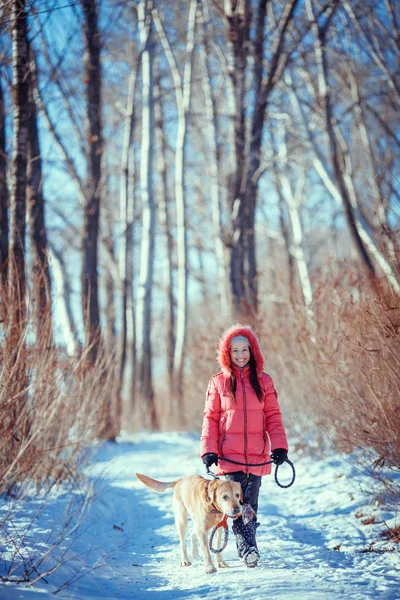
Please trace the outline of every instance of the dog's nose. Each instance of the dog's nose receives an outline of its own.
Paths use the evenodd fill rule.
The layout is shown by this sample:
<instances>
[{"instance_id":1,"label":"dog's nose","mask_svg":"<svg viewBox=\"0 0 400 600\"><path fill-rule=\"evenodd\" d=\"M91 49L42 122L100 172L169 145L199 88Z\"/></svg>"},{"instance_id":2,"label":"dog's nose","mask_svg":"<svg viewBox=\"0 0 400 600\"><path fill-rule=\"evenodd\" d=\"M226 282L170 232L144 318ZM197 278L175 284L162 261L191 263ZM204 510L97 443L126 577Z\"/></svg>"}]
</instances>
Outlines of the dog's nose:
<instances>
[{"instance_id":1,"label":"dog's nose","mask_svg":"<svg viewBox=\"0 0 400 600\"><path fill-rule=\"evenodd\" d=\"M235 513L233 514L240 514L241 512L241 508L239 507L235 507L233 512Z\"/></svg>"}]
</instances>

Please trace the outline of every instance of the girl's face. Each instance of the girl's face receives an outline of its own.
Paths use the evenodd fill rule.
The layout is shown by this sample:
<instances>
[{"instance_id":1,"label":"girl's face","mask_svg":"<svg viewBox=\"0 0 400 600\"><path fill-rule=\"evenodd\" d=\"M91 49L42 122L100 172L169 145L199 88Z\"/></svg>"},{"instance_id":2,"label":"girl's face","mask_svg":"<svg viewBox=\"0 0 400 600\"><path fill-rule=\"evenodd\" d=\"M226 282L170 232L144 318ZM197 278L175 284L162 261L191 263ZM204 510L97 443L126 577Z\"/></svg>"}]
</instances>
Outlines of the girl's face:
<instances>
[{"instance_id":1,"label":"girl's face","mask_svg":"<svg viewBox=\"0 0 400 600\"><path fill-rule=\"evenodd\" d=\"M243 367L247 365L250 359L250 350L248 345L244 342L236 341L231 344L230 352L230 356L233 364L239 367Z\"/></svg>"}]
</instances>

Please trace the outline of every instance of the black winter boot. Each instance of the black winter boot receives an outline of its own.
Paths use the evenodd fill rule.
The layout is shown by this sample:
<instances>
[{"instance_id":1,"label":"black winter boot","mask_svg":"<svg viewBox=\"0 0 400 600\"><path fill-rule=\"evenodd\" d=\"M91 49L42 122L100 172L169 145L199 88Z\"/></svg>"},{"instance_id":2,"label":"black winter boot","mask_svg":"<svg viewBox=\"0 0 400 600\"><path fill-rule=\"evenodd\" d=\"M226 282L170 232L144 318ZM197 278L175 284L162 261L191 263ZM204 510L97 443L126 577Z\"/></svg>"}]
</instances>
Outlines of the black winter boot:
<instances>
[{"instance_id":1,"label":"black winter boot","mask_svg":"<svg viewBox=\"0 0 400 600\"><path fill-rule=\"evenodd\" d=\"M238 554L244 561L247 567L251 568L256 566L259 559L259 554L256 542L256 530L260 523L253 521L248 522L245 526L241 517L239 517L234 520L232 529L235 536Z\"/></svg>"}]
</instances>

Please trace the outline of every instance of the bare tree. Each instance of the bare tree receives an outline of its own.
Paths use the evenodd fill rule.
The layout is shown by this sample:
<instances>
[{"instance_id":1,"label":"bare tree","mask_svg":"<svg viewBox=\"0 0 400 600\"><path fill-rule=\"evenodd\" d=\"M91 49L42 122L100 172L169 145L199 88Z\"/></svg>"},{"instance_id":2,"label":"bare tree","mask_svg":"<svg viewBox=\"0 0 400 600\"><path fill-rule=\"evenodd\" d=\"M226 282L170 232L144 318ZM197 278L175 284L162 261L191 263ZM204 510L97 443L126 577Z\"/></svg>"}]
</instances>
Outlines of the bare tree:
<instances>
[{"instance_id":1,"label":"bare tree","mask_svg":"<svg viewBox=\"0 0 400 600\"><path fill-rule=\"evenodd\" d=\"M187 332L187 315L188 311L187 286L188 269L187 264L187 238L186 215L185 186L185 153L187 133L187 123L190 106L192 83L192 67L196 17L196 0L190 0L186 46L183 79L181 76L158 13L154 10L154 22L170 68L173 80L178 114L178 121L175 157L175 194L177 221L177 247L178 281L176 332L175 350L173 364L173 373L175 392L180 403L182 399L182 389L185 343Z\"/></svg>"},{"instance_id":2,"label":"bare tree","mask_svg":"<svg viewBox=\"0 0 400 600\"><path fill-rule=\"evenodd\" d=\"M28 177L27 198L31 247L33 258L35 310L36 316L36 328L38 336L45 335L51 339L51 327L48 331L51 324L51 282L47 251L47 235L45 223L45 206L43 194L42 163L39 141L36 104L34 95L35 85L34 80L36 76L35 67L36 62L33 57L33 50L30 46L30 68L28 77L29 105L29 115L28 128L29 132L28 155ZM42 329L46 325L46 332ZM48 318L44 318L45 314Z\"/></svg>"},{"instance_id":3,"label":"bare tree","mask_svg":"<svg viewBox=\"0 0 400 600\"><path fill-rule=\"evenodd\" d=\"M376 267L378 263L386 276L389 284L396 293L400 293L400 285L394 277L386 261L379 251L358 217L357 197L354 182L351 159L347 143L340 129L333 116L331 97L328 81L328 70L327 55L328 51L327 32L338 3L333 4L329 9L322 25L315 17L314 8L311 0L306 0L306 8L312 31L314 35L314 48L317 70L317 75L319 102L322 110L326 134L329 141L330 157L332 162L335 180L343 206L350 234L364 266L374 281L377 272Z\"/></svg>"},{"instance_id":4,"label":"bare tree","mask_svg":"<svg viewBox=\"0 0 400 600\"><path fill-rule=\"evenodd\" d=\"M101 163L103 148L101 113L101 71L100 52L101 46L98 25L98 7L97 0L81 0L84 18L85 53L84 58L86 87L86 108L87 150L86 154L87 170L82 237L83 248L81 281L82 285L82 305L85 322L85 343L89 349L89 357L93 361L97 355L100 339L100 322L98 292L98 239L100 208Z\"/></svg>"},{"instance_id":5,"label":"bare tree","mask_svg":"<svg viewBox=\"0 0 400 600\"><path fill-rule=\"evenodd\" d=\"M160 82L160 74L158 71L155 78L154 92L155 94L155 116L157 151L157 163L159 171L160 179L158 198L158 214L165 240L166 251L164 261L165 267L163 271L167 301L167 311L168 315L167 322L167 362L168 380L171 405L171 414L174 410L174 403L172 400L174 396L173 373L173 362L175 350L175 325L174 302L173 277L173 261L174 243L172 230L170 213L171 209L171 200L169 196L167 176L167 142L164 127L163 100Z\"/></svg>"},{"instance_id":6,"label":"bare tree","mask_svg":"<svg viewBox=\"0 0 400 600\"><path fill-rule=\"evenodd\" d=\"M206 23L209 19L207 3L200 3L200 8L197 20L201 45L200 50L200 59L201 79L204 96L204 102L205 134L208 147L209 157L208 163L210 182L210 194L215 252L218 272L218 287L219 305L222 316L228 316L228 300L227 269L223 236L221 196L221 185L220 162L218 147L218 127L216 103L213 93L211 82L211 71L210 64L211 46L207 30Z\"/></svg>"},{"instance_id":7,"label":"bare tree","mask_svg":"<svg viewBox=\"0 0 400 600\"><path fill-rule=\"evenodd\" d=\"M140 400L140 409L144 415L145 424L153 428L157 428L157 417L154 402L154 393L152 377L151 315L151 311L154 261L155 225L156 210L153 187L154 135L154 107L152 61L153 61L151 0L142 0L138 8L140 41L141 45L145 46L141 56L142 74L142 129L140 175L140 188L142 204L142 235L140 269L137 295L136 320L137 350L137 365L138 371L137 384L138 396Z\"/></svg>"},{"instance_id":8,"label":"bare tree","mask_svg":"<svg viewBox=\"0 0 400 600\"><path fill-rule=\"evenodd\" d=\"M29 64L29 51L27 33L27 18L25 0L13 0L11 6L13 61L13 89L14 111L14 125L11 196L10 209L9 268L9 288L14 301L12 315L12 322L16 335L23 325L25 310L25 229L26 207L27 171L29 107L29 88L28 84Z\"/></svg>"},{"instance_id":9,"label":"bare tree","mask_svg":"<svg viewBox=\"0 0 400 600\"><path fill-rule=\"evenodd\" d=\"M259 0L256 11L253 53L249 52L250 39L251 5L249 0L225 0L223 14L227 28L228 65L235 99L235 171L233 175L230 204L232 228L230 247L230 278L232 293L233 313L238 317L255 318L258 304L257 295L257 274L255 246L255 215L258 181L260 173L262 140L266 110L270 96L289 61L293 44L289 48L285 46L287 33L299 0L289 0L284 3L278 22L270 25L269 33L272 39L268 46L265 29L268 0ZM255 91L253 108L249 116L246 112L246 77L249 71L249 57L253 57L254 65L251 75L251 84ZM270 57L266 67L265 54L267 50ZM249 130L246 127L246 115L250 122ZM272 38L272 29L276 31Z\"/></svg>"}]
</instances>

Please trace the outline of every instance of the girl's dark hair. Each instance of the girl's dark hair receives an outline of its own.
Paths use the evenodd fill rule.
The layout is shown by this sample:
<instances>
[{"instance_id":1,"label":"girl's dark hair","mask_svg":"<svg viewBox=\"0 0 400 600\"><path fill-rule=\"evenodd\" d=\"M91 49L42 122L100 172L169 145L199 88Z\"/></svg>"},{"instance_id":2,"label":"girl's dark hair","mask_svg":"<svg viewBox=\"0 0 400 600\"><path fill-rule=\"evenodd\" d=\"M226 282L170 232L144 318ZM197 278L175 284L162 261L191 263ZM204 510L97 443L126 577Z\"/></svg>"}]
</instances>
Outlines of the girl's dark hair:
<instances>
[{"instance_id":1,"label":"girl's dark hair","mask_svg":"<svg viewBox=\"0 0 400 600\"><path fill-rule=\"evenodd\" d=\"M260 385L258 377L257 372L256 362L250 348L250 353L249 366L250 370L249 377L250 383L254 390L260 402L264 401L263 400L263 391ZM236 396L236 379L235 375L231 372L230 381L230 393L231 397L235 400Z\"/></svg>"}]
</instances>

